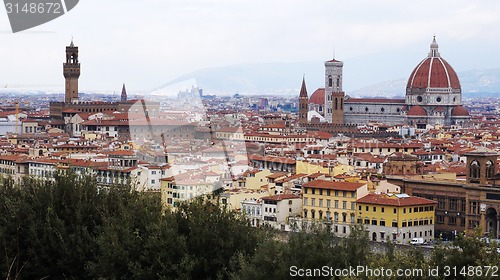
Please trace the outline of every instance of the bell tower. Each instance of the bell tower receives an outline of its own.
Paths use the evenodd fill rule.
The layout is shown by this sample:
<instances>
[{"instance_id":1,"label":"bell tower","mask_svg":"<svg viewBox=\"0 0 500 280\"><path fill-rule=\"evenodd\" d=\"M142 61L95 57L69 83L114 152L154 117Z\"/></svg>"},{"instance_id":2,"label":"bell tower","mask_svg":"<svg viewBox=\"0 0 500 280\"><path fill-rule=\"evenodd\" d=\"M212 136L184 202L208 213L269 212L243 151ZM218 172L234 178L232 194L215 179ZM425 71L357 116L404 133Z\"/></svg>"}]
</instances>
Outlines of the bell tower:
<instances>
[{"instance_id":1,"label":"bell tower","mask_svg":"<svg viewBox=\"0 0 500 280\"><path fill-rule=\"evenodd\" d=\"M474 183L482 185L497 185L497 174L496 174L498 162L497 160L498 154L491 150L482 148L478 148L477 150L465 154L467 161L466 170L467 178L466 176L467 183Z\"/></svg>"},{"instance_id":2,"label":"bell tower","mask_svg":"<svg viewBox=\"0 0 500 280\"><path fill-rule=\"evenodd\" d=\"M66 47L66 61L63 65L63 74L65 78L65 103L70 103L78 101L78 81L80 74L80 64L78 58L78 47L74 45L73 40L72 40L70 45Z\"/></svg>"},{"instance_id":3,"label":"bell tower","mask_svg":"<svg viewBox=\"0 0 500 280\"><path fill-rule=\"evenodd\" d=\"M330 123L340 125L344 124L344 96L345 94L342 89L343 69L343 62L334 59L325 62L325 117Z\"/></svg>"},{"instance_id":4,"label":"bell tower","mask_svg":"<svg viewBox=\"0 0 500 280\"><path fill-rule=\"evenodd\" d=\"M299 96L299 124L304 125L308 123L308 116L307 116L309 109L308 98L307 89L306 91L305 77L303 77L302 85L301 88Z\"/></svg>"}]
</instances>

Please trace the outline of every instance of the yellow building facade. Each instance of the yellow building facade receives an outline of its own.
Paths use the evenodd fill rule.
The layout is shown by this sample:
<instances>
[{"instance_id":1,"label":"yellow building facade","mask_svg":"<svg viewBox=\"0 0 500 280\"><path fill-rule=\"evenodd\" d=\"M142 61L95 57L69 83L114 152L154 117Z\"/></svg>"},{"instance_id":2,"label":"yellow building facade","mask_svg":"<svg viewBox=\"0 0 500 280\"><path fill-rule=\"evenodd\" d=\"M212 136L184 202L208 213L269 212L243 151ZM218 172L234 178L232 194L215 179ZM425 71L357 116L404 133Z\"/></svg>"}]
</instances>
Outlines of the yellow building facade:
<instances>
[{"instance_id":1,"label":"yellow building facade","mask_svg":"<svg viewBox=\"0 0 500 280\"><path fill-rule=\"evenodd\" d=\"M356 201L357 207L357 223L363 224L368 231L371 240L383 242L390 240L397 243L404 244L408 244L413 238L422 238L424 242L432 240L434 236L435 208L436 201L404 194L385 194L371 193L361 198Z\"/></svg>"},{"instance_id":2,"label":"yellow building facade","mask_svg":"<svg viewBox=\"0 0 500 280\"><path fill-rule=\"evenodd\" d=\"M304 184L302 187L302 217L304 222L323 223L328 226L331 226L331 230L339 236L347 236L350 232L350 226L356 224L356 200L368 194L367 185L362 183L340 182L335 182L323 180L315 180Z\"/></svg>"}]
</instances>

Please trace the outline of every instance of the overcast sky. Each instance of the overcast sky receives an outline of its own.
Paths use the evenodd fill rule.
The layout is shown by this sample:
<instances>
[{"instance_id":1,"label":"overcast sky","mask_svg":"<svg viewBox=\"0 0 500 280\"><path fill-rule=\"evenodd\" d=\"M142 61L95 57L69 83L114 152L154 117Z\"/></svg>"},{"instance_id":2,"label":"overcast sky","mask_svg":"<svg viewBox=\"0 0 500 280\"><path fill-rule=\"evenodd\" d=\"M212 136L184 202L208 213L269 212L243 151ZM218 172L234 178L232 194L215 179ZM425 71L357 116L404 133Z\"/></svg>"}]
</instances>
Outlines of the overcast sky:
<instances>
[{"instance_id":1,"label":"overcast sky","mask_svg":"<svg viewBox=\"0 0 500 280\"><path fill-rule=\"evenodd\" d=\"M331 57L334 49L337 58L344 59L390 52L408 52L408 60L400 62L415 66L427 54L432 35L436 34L443 55L457 71L479 68L500 67L500 1L405 1L397 0L363 1L250 0L246 1L228 0L140 0L82 0L73 10L49 23L20 33L12 34L5 9L0 14L0 84L63 84L62 69L65 46L69 44L72 36L79 47L81 67L80 89L102 89L119 91L124 81L131 92L153 89L183 74L202 68L245 63L322 61ZM387 74L387 79L407 76L411 70L404 74L382 68Z\"/></svg>"}]
</instances>

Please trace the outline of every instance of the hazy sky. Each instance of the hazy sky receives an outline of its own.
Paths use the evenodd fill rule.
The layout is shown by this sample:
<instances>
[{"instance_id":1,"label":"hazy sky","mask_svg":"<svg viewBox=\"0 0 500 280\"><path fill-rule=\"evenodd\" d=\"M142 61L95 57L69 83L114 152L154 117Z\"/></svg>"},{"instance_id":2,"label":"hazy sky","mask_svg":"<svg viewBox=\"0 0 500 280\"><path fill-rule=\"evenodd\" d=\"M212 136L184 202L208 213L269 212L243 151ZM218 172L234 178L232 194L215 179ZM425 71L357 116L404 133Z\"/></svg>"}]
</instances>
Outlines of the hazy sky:
<instances>
[{"instance_id":1,"label":"hazy sky","mask_svg":"<svg viewBox=\"0 0 500 280\"><path fill-rule=\"evenodd\" d=\"M65 48L73 35L75 44L79 46L81 67L80 89L103 89L119 91L124 81L131 92L153 89L183 74L202 68L244 63L322 61L331 57L334 47L336 56L341 59L389 53L408 53L408 60L404 59L401 63L415 66L426 54L433 34L437 35L442 54L457 71L479 68L500 67L500 1L410 1L392 0L368 1L244 0L180 0L176 1L160 0L81 0L79 4L67 14L51 22L24 32L12 34L4 8L0 14L0 84L63 84L62 69ZM387 73L387 79L403 77L409 75L398 70L384 69Z\"/></svg>"}]
</instances>

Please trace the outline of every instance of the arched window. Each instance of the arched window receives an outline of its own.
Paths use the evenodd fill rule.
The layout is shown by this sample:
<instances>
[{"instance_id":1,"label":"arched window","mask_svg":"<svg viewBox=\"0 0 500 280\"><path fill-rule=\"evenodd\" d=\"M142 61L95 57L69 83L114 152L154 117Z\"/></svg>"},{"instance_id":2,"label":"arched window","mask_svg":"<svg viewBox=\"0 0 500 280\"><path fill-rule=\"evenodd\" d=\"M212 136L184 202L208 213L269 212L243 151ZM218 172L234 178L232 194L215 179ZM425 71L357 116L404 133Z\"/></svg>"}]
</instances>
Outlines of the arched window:
<instances>
[{"instance_id":1,"label":"arched window","mask_svg":"<svg viewBox=\"0 0 500 280\"><path fill-rule=\"evenodd\" d=\"M470 165L470 175L471 179L479 179L480 177L480 165L475 159Z\"/></svg>"},{"instance_id":2,"label":"arched window","mask_svg":"<svg viewBox=\"0 0 500 280\"><path fill-rule=\"evenodd\" d=\"M341 98L340 101L340 109L343 110L343 98Z\"/></svg>"},{"instance_id":3,"label":"arched window","mask_svg":"<svg viewBox=\"0 0 500 280\"><path fill-rule=\"evenodd\" d=\"M494 166L493 162L491 160L486 163L486 177L487 179L491 179L494 178L495 173Z\"/></svg>"},{"instance_id":4,"label":"arched window","mask_svg":"<svg viewBox=\"0 0 500 280\"><path fill-rule=\"evenodd\" d=\"M338 98L335 98L335 110L338 110Z\"/></svg>"},{"instance_id":5,"label":"arched window","mask_svg":"<svg viewBox=\"0 0 500 280\"><path fill-rule=\"evenodd\" d=\"M338 88L340 85L340 76L338 76L337 79L336 84Z\"/></svg>"},{"instance_id":6,"label":"arched window","mask_svg":"<svg viewBox=\"0 0 500 280\"><path fill-rule=\"evenodd\" d=\"M328 77L328 86L331 87L332 87L333 83L332 77L330 74Z\"/></svg>"}]
</instances>

